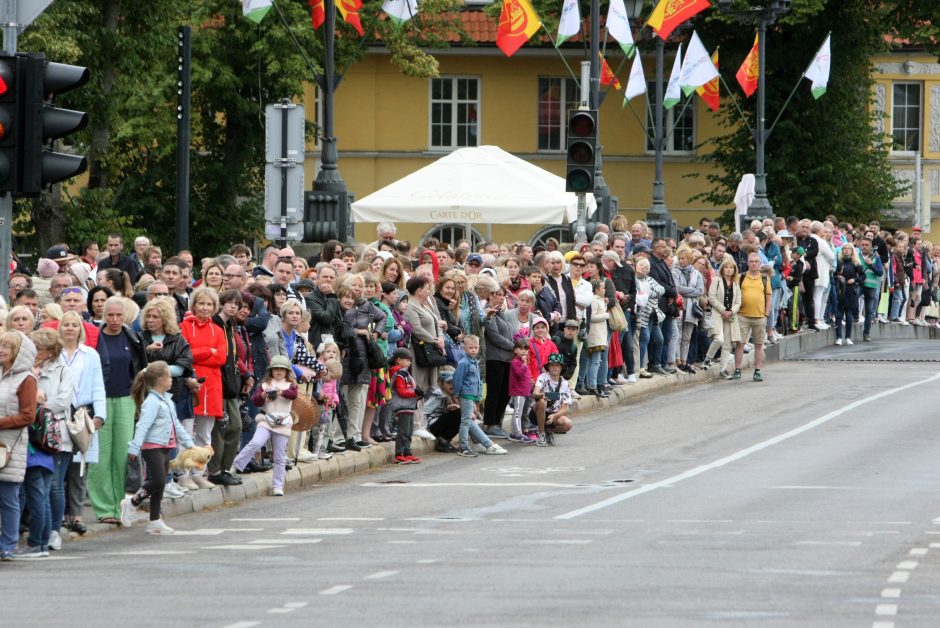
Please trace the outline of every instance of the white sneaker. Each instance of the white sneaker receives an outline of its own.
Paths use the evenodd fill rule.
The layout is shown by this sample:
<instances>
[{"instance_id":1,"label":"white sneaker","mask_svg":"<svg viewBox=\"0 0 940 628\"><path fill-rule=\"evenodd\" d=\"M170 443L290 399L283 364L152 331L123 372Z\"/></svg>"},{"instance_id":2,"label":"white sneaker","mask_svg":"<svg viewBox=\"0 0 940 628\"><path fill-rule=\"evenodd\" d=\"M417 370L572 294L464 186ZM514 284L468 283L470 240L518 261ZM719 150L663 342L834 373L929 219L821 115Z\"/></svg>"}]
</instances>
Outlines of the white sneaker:
<instances>
[{"instance_id":1,"label":"white sneaker","mask_svg":"<svg viewBox=\"0 0 940 628\"><path fill-rule=\"evenodd\" d=\"M578 400L582 398L582 396L573 390L570 390L570 395L572 399Z\"/></svg>"},{"instance_id":2,"label":"white sneaker","mask_svg":"<svg viewBox=\"0 0 940 628\"><path fill-rule=\"evenodd\" d=\"M624 384L628 383L628 378L624 377L623 374L619 374L616 380L616 383L620 384Z\"/></svg>"},{"instance_id":3,"label":"white sneaker","mask_svg":"<svg viewBox=\"0 0 940 628\"><path fill-rule=\"evenodd\" d=\"M306 463L314 461L318 459L317 455L305 449L302 449L298 457L298 461Z\"/></svg>"},{"instance_id":4,"label":"white sneaker","mask_svg":"<svg viewBox=\"0 0 940 628\"><path fill-rule=\"evenodd\" d=\"M637 381L637 376L634 372L634 374L630 374L627 378L627 383L630 384L636 384L638 380Z\"/></svg>"},{"instance_id":5,"label":"white sneaker","mask_svg":"<svg viewBox=\"0 0 940 628\"><path fill-rule=\"evenodd\" d=\"M422 428L415 431L413 436L420 438L431 440L435 440L434 435L427 430Z\"/></svg>"},{"instance_id":6,"label":"white sneaker","mask_svg":"<svg viewBox=\"0 0 940 628\"><path fill-rule=\"evenodd\" d=\"M332 458L333 456L332 454L325 450L321 450L318 455L319 460L328 460Z\"/></svg>"},{"instance_id":7,"label":"white sneaker","mask_svg":"<svg viewBox=\"0 0 940 628\"><path fill-rule=\"evenodd\" d=\"M180 483L175 479L167 483L173 485L183 493L187 493L190 489L187 487L180 485Z\"/></svg>"},{"instance_id":8,"label":"white sneaker","mask_svg":"<svg viewBox=\"0 0 940 628\"><path fill-rule=\"evenodd\" d=\"M506 449L503 448L499 445L494 443L490 447L485 449L482 453L489 455L503 455L508 453Z\"/></svg>"},{"instance_id":9,"label":"white sneaker","mask_svg":"<svg viewBox=\"0 0 940 628\"><path fill-rule=\"evenodd\" d=\"M168 535L172 534L176 531L164 523L162 519L158 519L149 523L146 530L149 534L156 535Z\"/></svg>"},{"instance_id":10,"label":"white sneaker","mask_svg":"<svg viewBox=\"0 0 940 628\"><path fill-rule=\"evenodd\" d=\"M911 324L907 321L902 319L898 321L899 324L904 326L908 326Z\"/></svg>"},{"instance_id":11,"label":"white sneaker","mask_svg":"<svg viewBox=\"0 0 940 628\"><path fill-rule=\"evenodd\" d=\"M194 491L200 488L193 479L193 476L186 475L181 478L176 484L182 489L189 491Z\"/></svg>"},{"instance_id":12,"label":"white sneaker","mask_svg":"<svg viewBox=\"0 0 940 628\"><path fill-rule=\"evenodd\" d=\"M835 341L835 345L840 346L843 344L843 340L841 338L837 338Z\"/></svg>"},{"instance_id":13,"label":"white sneaker","mask_svg":"<svg viewBox=\"0 0 940 628\"><path fill-rule=\"evenodd\" d=\"M273 488L272 491L272 496L284 496L284 489L282 488Z\"/></svg>"},{"instance_id":14,"label":"white sneaker","mask_svg":"<svg viewBox=\"0 0 940 628\"><path fill-rule=\"evenodd\" d=\"M167 483L164 489L164 496L171 499L181 499L184 495L184 493L175 483L171 482Z\"/></svg>"},{"instance_id":15,"label":"white sneaker","mask_svg":"<svg viewBox=\"0 0 940 628\"><path fill-rule=\"evenodd\" d=\"M131 527L135 521L137 521L139 517L137 509L133 504L130 497L125 497L120 504L120 522L123 527Z\"/></svg>"},{"instance_id":16,"label":"white sneaker","mask_svg":"<svg viewBox=\"0 0 940 628\"><path fill-rule=\"evenodd\" d=\"M60 533L57 531L51 531L48 547L50 551L51 550L56 551L61 550L62 544L62 539Z\"/></svg>"},{"instance_id":17,"label":"white sneaker","mask_svg":"<svg viewBox=\"0 0 940 628\"><path fill-rule=\"evenodd\" d=\"M854 344L852 340L849 338L848 338L845 340L845 344L850 346Z\"/></svg>"},{"instance_id":18,"label":"white sneaker","mask_svg":"<svg viewBox=\"0 0 940 628\"><path fill-rule=\"evenodd\" d=\"M816 327L819 329L823 330L831 328L830 327L830 325L824 322L821 321L816 323Z\"/></svg>"}]
</instances>

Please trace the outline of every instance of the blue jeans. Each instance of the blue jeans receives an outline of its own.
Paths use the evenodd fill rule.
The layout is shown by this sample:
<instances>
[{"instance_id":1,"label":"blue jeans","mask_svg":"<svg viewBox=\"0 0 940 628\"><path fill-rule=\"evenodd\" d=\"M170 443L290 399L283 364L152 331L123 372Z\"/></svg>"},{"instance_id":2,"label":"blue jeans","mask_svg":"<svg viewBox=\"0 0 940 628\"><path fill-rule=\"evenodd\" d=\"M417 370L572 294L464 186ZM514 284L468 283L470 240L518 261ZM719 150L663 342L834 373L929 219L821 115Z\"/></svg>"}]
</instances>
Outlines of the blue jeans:
<instances>
[{"instance_id":1,"label":"blue jeans","mask_svg":"<svg viewBox=\"0 0 940 628\"><path fill-rule=\"evenodd\" d=\"M0 481L0 551L7 552L14 552L18 544L21 509L19 494L21 483Z\"/></svg>"},{"instance_id":2,"label":"blue jeans","mask_svg":"<svg viewBox=\"0 0 940 628\"><path fill-rule=\"evenodd\" d=\"M895 288L894 292L892 294L890 306L890 319L892 320L905 318L905 306L907 298L903 285Z\"/></svg>"},{"instance_id":3,"label":"blue jeans","mask_svg":"<svg viewBox=\"0 0 940 628\"><path fill-rule=\"evenodd\" d=\"M461 417L459 431L459 441L460 449L464 449L469 448L468 436L476 442L481 444L487 448L493 444L491 440L475 422L473 419L473 413L475 405L475 401L468 399L461 398L459 399L460 405Z\"/></svg>"},{"instance_id":4,"label":"blue jeans","mask_svg":"<svg viewBox=\"0 0 940 628\"><path fill-rule=\"evenodd\" d=\"M604 353L605 352L597 351L588 354L588 372L586 378L586 382L589 388L597 388L598 373L601 365L601 358ZM606 385L606 378L605 376L603 385ZM585 353L589 353L586 350Z\"/></svg>"},{"instance_id":5,"label":"blue jeans","mask_svg":"<svg viewBox=\"0 0 940 628\"><path fill-rule=\"evenodd\" d=\"M653 357L656 358L656 364L661 365L669 364L671 356L667 354L673 334L677 331L677 327L675 324L676 319L667 316L665 320L659 325L662 337L662 345L658 354L653 354Z\"/></svg>"},{"instance_id":6,"label":"blue jeans","mask_svg":"<svg viewBox=\"0 0 940 628\"><path fill-rule=\"evenodd\" d=\"M47 548L52 530L51 521L50 490L53 476L53 472L43 467L29 467L26 471L21 491L23 501L30 514L27 541L28 545L34 547Z\"/></svg>"},{"instance_id":7,"label":"blue jeans","mask_svg":"<svg viewBox=\"0 0 940 628\"><path fill-rule=\"evenodd\" d=\"M607 381L609 377L609 371L608 367L609 357L609 349L605 347L605 349L600 353L597 370L594 378L585 380L589 383L593 381L597 389L607 385ZM608 342L607 347L609 347L611 341L612 333L608 329Z\"/></svg>"},{"instance_id":8,"label":"blue jeans","mask_svg":"<svg viewBox=\"0 0 940 628\"><path fill-rule=\"evenodd\" d=\"M663 336L661 326L649 324L645 327L641 328L639 341L640 345L640 369L646 368L647 349L649 348L649 354L651 358L651 366L660 366L660 360L663 344Z\"/></svg>"},{"instance_id":9,"label":"blue jeans","mask_svg":"<svg viewBox=\"0 0 940 628\"><path fill-rule=\"evenodd\" d=\"M50 495L50 507L52 527L53 532L59 530L64 517L66 502L65 487L65 483L69 466L73 456L73 452L58 452L53 455L54 470L51 482Z\"/></svg>"},{"instance_id":10,"label":"blue jeans","mask_svg":"<svg viewBox=\"0 0 940 628\"><path fill-rule=\"evenodd\" d=\"M625 366L626 375L635 374L636 370L633 348L635 325L635 315L631 312L625 312L628 323L628 329L620 333L621 337L620 340Z\"/></svg>"}]
</instances>

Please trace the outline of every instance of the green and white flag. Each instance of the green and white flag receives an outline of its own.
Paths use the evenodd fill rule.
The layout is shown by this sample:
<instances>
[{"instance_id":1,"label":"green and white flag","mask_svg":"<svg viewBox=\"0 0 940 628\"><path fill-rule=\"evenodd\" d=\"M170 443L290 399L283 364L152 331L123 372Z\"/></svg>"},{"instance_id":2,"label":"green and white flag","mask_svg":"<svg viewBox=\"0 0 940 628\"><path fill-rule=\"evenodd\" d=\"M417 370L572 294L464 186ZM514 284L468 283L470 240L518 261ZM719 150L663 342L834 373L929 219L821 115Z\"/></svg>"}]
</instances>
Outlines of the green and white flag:
<instances>
[{"instance_id":1,"label":"green and white flag","mask_svg":"<svg viewBox=\"0 0 940 628\"><path fill-rule=\"evenodd\" d=\"M647 92L647 85L641 60L638 53L634 58L633 63L626 88L624 96L623 106L625 107L628 101L637 96Z\"/></svg>"},{"instance_id":2,"label":"green and white flag","mask_svg":"<svg viewBox=\"0 0 940 628\"><path fill-rule=\"evenodd\" d=\"M816 100L826 93L830 72L831 61L830 46L831 35L827 35L827 37L811 62L804 75L808 79L812 81L811 92Z\"/></svg>"},{"instance_id":3,"label":"green and white flag","mask_svg":"<svg viewBox=\"0 0 940 628\"><path fill-rule=\"evenodd\" d=\"M708 53L697 34L693 31L682 66L680 86L684 94L688 96L698 88L719 76L718 72Z\"/></svg>"},{"instance_id":4,"label":"green and white flag","mask_svg":"<svg viewBox=\"0 0 940 628\"><path fill-rule=\"evenodd\" d=\"M671 109L674 105L678 103L681 98L680 83L680 78L682 70L682 45L679 44L673 66L664 96L663 106L666 110Z\"/></svg>"},{"instance_id":5,"label":"green and white flag","mask_svg":"<svg viewBox=\"0 0 940 628\"><path fill-rule=\"evenodd\" d=\"M273 0L242 0L243 10L243 15L255 23L260 23L271 9Z\"/></svg>"},{"instance_id":6,"label":"green and white flag","mask_svg":"<svg viewBox=\"0 0 940 628\"><path fill-rule=\"evenodd\" d=\"M610 35L617 41L628 58L632 57L636 49L629 21L624 4L624 0L611 0L606 22L606 27Z\"/></svg>"},{"instance_id":7,"label":"green and white flag","mask_svg":"<svg viewBox=\"0 0 940 628\"><path fill-rule=\"evenodd\" d=\"M565 41L579 32L581 27L581 19L578 0L564 0L559 23L558 33L555 45L558 47Z\"/></svg>"},{"instance_id":8,"label":"green and white flag","mask_svg":"<svg viewBox=\"0 0 940 628\"><path fill-rule=\"evenodd\" d=\"M417 0L385 0L382 9L388 16L393 23L399 26L413 18L418 13L418 5Z\"/></svg>"}]
</instances>

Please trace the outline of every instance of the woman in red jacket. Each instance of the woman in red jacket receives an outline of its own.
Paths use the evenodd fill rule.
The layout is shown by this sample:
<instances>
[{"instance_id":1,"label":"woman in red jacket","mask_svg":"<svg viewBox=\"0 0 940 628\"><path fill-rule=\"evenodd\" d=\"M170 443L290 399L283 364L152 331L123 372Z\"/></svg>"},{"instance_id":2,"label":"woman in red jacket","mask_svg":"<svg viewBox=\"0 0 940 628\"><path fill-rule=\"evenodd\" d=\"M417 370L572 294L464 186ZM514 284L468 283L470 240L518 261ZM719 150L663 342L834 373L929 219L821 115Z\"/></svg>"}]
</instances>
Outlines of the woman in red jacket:
<instances>
[{"instance_id":1,"label":"woman in red jacket","mask_svg":"<svg viewBox=\"0 0 940 628\"><path fill-rule=\"evenodd\" d=\"M190 297L190 312L180 325L182 334L191 347L196 378L203 381L195 396L195 422L193 437L197 445L202 446L210 445L212 432L215 422L223 418L223 408L221 367L225 365L227 356L227 344L224 330L213 322L212 317L219 309L219 298L214 289L202 287L195 290ZM193 481L201 488L211 488L215 486L202 475L193 475Z\"/></svg>"}]
</instances>

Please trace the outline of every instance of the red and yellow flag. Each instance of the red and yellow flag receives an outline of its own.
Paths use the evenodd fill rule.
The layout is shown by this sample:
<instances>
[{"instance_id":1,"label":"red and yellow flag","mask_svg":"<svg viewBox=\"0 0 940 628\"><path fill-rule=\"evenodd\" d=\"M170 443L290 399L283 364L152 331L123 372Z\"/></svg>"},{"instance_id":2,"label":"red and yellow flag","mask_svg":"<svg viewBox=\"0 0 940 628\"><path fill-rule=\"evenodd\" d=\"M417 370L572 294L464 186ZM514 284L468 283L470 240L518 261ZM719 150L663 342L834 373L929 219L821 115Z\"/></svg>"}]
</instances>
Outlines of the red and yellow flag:
<instances>
[{"instance_id":1,"label":"red and yellow flag","mask_svg":"<svg viewBox=\"0 0 940 628\"><path fill-rule=\"evenodd\" d=\"M528 0L503 0L502 8L497 33L496 44L507 56L511 56L538 31L541 26L541 22L533 7Z\"/></svg>"},{"instance_id":2,"label":"red and yellow flag","mask_svg":"<svg viewBox=\"0 0 940 628\"><path fill-rule=\"evenodd\" d=\"M360 36L364 35L364 31L361 23L359 14L362 7L362 0L337 0L337 7L342 15L344 21L353 26Z\"/></svg>"},{"instance_id":3,"label":"red and yellow flag","mask_svg":"<svg viewBox=\"0 0 940 628\"><path fill-rule=\"evenodd\" d=\"M312 25L315 30L322 26L325 20L325 10L323 0L308 0L311 11L311 17Z\"/></svg>"},{"instance_id":4,"label":"red and yellow flag","mask_svg":"<svg viewBox=\"0 0 940 628\"><path fill-rule=\"evenodd\" d=\"M759 47L758 36L756 35L753 45L736 74L736 79L747 97L751 96L757 88L759 75Z\"/></svg>"},{"instance_id":5,"label":"red and yellow flag","mask_svg":"<svg viewBox=\"0 0 940 628\"><path fill-rule=\"evenodd\" d=\"M697 93L711 110L718 112L720 104L719 82L721 77L717 77L696 89ZM712 61L717 69L718 66L718 50L716 49L712 56Z\"/></svg>"},{"instance_id":6,"label":"red and yellow flag","mask_svg":"<svg viewBox=\"0 0 940 628\"><path fill-rule=\"evenodd\" d=\"M600 55L601 63L600 85L605 87L611 85L611 83L616 90L621 90L621 84L602 55Z\"/></svg>"},{"instance_id":7,"label":"red and yellow flag","mask_svg":"<svg viewBox=\"0 0 940 628\"><path fill-rule=\"evenodd\" d=\"M705 9L711 6L710 0L660 0L647 22L662 40L666 40L673 31L683 22L690 19Z\"/></svg>"}]
</instances>

